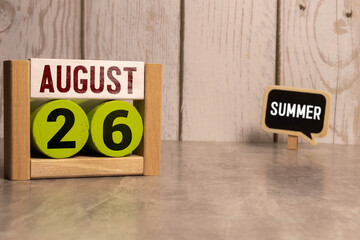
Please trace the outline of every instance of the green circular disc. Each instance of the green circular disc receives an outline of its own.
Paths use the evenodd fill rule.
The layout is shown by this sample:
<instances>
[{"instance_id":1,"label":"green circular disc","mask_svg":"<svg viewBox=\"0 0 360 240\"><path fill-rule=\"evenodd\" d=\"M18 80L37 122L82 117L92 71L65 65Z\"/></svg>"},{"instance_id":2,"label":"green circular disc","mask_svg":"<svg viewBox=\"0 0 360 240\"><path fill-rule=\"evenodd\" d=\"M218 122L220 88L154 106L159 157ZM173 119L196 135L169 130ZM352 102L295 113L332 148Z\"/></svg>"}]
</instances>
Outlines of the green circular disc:
<instances>
[{"instance_id":1,"label":"green circular disc","mask_svg":"<svg viewBox=\"0 0 360 240\"><path fill-rule=\"evenodd\" d=\"M82 149L86 143L89 135L89 125L87 117L85 113L78 105L71 101L67 100L53 100L38 107L35 111L31 113L31 135L32 145L40 152L52 158L64 158L71 157Z\"/></svg>"},{"instance_id":2,"label":"green circular disc","mask_svg":"<svg viewBox=\"0 0 360 240\"><path fill-rule=\"evenodd\" d=\"M88 114L87 113L90 125L90 133L89 144L94 150L107 156L117 157L125 156L135 150L141 141L143 133L143 124L141 116L135 107L124 101L115 100L103 103L93 109Z\"/></svg>"}]
</instances>

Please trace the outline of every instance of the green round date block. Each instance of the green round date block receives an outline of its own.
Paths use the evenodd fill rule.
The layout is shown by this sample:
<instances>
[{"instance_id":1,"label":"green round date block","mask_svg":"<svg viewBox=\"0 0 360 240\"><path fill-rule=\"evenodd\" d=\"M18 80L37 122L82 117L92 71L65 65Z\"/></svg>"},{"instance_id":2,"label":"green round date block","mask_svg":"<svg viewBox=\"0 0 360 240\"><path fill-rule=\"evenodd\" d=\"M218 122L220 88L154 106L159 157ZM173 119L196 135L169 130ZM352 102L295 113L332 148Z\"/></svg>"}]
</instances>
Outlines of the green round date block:
<instances>
[{"instance_id":1,"label":"green round date block","mask_svg":"<svg viewBox=\"0 0 360 240\"><path fill-rule=\"evenodd\" d=\"M31 113L31 131L32 145L40 152L52 158L67 158L72 156L81 150L86 143L89 135L89 125L86 114L78 105L71 101L67 100L53 100L38 107L35 111Z\"/></svg>"},{"instance_id":2,"label":"green round date block","mask_svg":"<svg viewBox=\"0 0 360 240\"><path fill-rule=\"evenodd\" d=\"M124 101L115 100L103 103L93 109L87 114L90 125L90 132L89 145L96 151L110 157L119 157L127 155L136 149L140 142L143 134L143 124L141 116L135 107Z\"/></svg>"}]
</instances>

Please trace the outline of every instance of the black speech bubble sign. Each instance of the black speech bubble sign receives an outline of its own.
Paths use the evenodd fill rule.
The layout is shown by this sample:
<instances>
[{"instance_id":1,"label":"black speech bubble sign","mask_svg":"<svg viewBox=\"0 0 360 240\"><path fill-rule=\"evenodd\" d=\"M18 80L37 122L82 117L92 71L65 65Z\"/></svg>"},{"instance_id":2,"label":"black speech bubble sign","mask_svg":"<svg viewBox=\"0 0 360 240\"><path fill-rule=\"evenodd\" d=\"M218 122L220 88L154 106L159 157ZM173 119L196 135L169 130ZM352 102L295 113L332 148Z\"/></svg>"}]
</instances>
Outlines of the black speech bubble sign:
<instances>
[{"instance_id":1,"label":"black speech bubble sign","mask_svg":"<svg viewBox=\"0 0 360 240\"><path fill-rule=\"evenodd\" d=\"M278 86L267 87L265 93L262 123L264 130L271 132L300 136L304 138L311 143L315 145L316 143L315 137L322 137L326 135L328 127L328 121L330 100L330 96L327 92L315 90L293 88Z\"/></svg>"}]
</instances>

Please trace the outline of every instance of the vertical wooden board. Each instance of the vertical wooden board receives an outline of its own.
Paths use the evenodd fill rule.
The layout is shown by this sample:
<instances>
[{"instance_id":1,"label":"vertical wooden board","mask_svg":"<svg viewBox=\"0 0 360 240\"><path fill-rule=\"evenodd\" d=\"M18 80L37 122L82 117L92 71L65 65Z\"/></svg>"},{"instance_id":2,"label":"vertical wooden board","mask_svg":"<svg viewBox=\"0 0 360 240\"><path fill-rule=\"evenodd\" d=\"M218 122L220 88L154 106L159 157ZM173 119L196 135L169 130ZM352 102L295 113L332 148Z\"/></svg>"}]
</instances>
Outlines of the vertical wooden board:
<instances>
[{"instance_id":1,"label":"vertical wooden board","mask_svg":"<svg viewBox=\"0 0 360 240\"><path fill-rule=\"evenodd\" d=\"M135 153L144 157L144 175L160 175L161 141L161 110L162 96L161 92L162 86L162 64L145 64L145 100L135 100L134 105L138 110L144 121L144 131L143 138L137 149L136 148Z\"/></svg>"},{"instance_id":2,"label":"vertical wooden board","mask_svg":"<svg viewBox=\"0 0 360 240\"><path fill-rule=\"evenodd\" d=\"M337 63L339 70L338 82L336 92L337 96L336 103L335 130L334 135L334 143L360 144L360 69L360 58L359 54L360 48L360 2L353 0L337 0L337 13L336 20L334 23L335 31L338 37L339 52Z\"/></svg>"},{"instance_id":3,"label":"vertical wooden board","mask_svg":"<svg viewBox=\"0 0 360 240\"><path fill-rule=\"evenodd\" d=\"M272 134L264 132L261 128L261 113L264 91L265 87L275 83L276 14L277 0L267 0L241 1L235 0L227 1L203 0L185 1L184 49L183 96L182 140L224 141L262 141L273 142Z\"/></svg>"},{"instance_id":4,"label":"vertical wooden board","mask_svg":"<svg viewBox=\"0 0 360 240\"><path fill-rule=\"evenodd\" d=\"M298 136L296 136L288 135L288 140L286 141L288 141L287 145L287 149L292 150L297 150L298 148Z\"/></svg>"},{"instance_id":5,"label":"vertical wooden board","mask_svg":"<svg viewBox=\"0 0 360 240\"><path fill-rule=\"evenodd\" d=\"M281 85L310 88L328 91L331 95L331 106L329 131L326 137L317 142L336 143L360 143L360 100L357 93L360 89L359 76L359 39L360 27L359 23L360 5L357 1L343 0L291 1L282 0L281 5L280 56L280 81ZM286 136L280 136L281 141L286 141Z\"/></svg>"},{"instance_id":6,"label":"vertical wooden board","mask_svg":"<svg viewBox=\"0 0 360 240\"><path fill-rule=\"evenodd\" d=\"M5 117L4 121L5 125L4 158L4 176L9 179L14 180L30 180L30 61L26 60L20 61L8 61L4 62L4 75L5 79L4 92L5 104L4 108L5 112Z\"/></svg>"},{"instance_id":7,"label":"vertical wooden board","mask_svg":"<svg viewBox=\"0 0 360 240\"><path fill-rule=\"evenodd\" d=\"M280 85L315 89L328 91L331 95L330 123L328 132L326 137L318 140L318 142L325 142L329 143L333 142L335 109L338 69L336 63L338 56L338 44L337 36L334 32L334 26L333 24L336 19L336 1L288 1L282 0L280 8L280 51L280 66L278 66L280 70ZM286 142L288 137L285 135L279 135L279 141ZM304 141L300 138L299 142Z\"/></svg>"},{"instance_id":8,"label":"vertical wooden board","mask_svg":"<svg viewBox=\"0 0 360 240\"><path fill-rule=\"evenodd\" d=\"M4 0L0 2L0 63L0 72L3 73L3 66L2 61L10 59L26 59L35 57L56 58L80 58L81 53L80 49L80 31L81 13L80 0L53 1L43 0L31 0L27 1L13 0ZM0 136L3 137L3 109L0 112ZM3 78L1 73L1 88L2 88ZM0 105L3 106L2 101L3 97L1 96ZM3 91L0 88L0 95Z\"/></svg>"},{"instance_id":9,"label":"vertical wooden board","mask_svg":"<svg viewBox=\"0 0 360 240\"><path fill-rule=\"evenodd\" d=\"M85 12L84 53L86 59L104 59L134 61L143 61L147 63L159 63L163 64L163 94L162 129L162 139L173 140L177 140L179 136L179 75L180 31L180 0L153 0L149 1L135 0L129 0L119 1L113 0L99 1L93 0L91 1L85 1Z\"/></svg>"}]
</instances>

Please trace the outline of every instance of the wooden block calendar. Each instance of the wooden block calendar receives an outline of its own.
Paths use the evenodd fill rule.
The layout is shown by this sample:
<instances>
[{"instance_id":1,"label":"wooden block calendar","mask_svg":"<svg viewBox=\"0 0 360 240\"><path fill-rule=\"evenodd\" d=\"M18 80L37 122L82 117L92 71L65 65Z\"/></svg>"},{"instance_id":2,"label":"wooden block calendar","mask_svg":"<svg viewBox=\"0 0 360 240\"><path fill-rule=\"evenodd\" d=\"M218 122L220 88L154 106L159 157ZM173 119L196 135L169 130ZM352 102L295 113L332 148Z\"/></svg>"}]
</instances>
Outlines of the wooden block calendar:
<instances>
[{"instance_id":1,"label":"wooden block calendar","mask_svg":"<svg viewBox=\"0 0 360 240\"><path fill-rule=\"evenodd\" d=\"M12 60L4 62L4 111L5 115L4 124L4 135L5 139L4 146L4 174L6 178L13 180L23 180L47 178L84 177L103 176L138 175L160 175L160 149L162 68L161 64L145 64L143 68L139 62L92 61L88 60L65 60L43 59L32 59L30 60ZM143 133L141 141L137 148L133 151L133 154L122 157L108 157L96 155L78 154L72 157L56 159L31 155L30 124L30 98L71 99L134 99L134 106L141 116L143 123ZM137 80L143 76L143 85ZM45 95L36 95L36 89Z\"/></svg>"}]
</instances>

